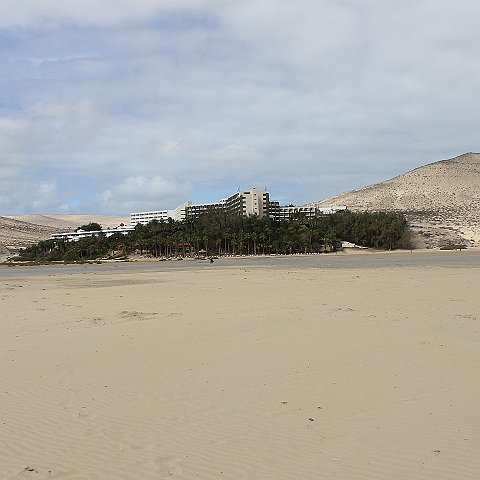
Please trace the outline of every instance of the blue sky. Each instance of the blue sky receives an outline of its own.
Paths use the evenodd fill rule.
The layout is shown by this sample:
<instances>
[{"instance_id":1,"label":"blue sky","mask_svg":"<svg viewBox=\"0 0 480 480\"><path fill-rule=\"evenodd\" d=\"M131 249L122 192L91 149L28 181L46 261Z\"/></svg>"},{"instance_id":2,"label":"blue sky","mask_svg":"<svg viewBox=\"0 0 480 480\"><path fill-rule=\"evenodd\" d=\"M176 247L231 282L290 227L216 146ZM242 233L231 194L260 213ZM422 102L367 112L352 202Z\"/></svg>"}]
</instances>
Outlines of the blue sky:
<instances>
[{"instance_id":1,"label":"blue sky","mask_svg":"<svg viewBox=\"0 0 480 480\"><path fill-rule=\"evenodd\" d=\"M407 0L400 2L376 0L199 0L38 0L2 0L0 7L0 213L90 213L127 214L133 211L173 207L186 200L213 201L238 189L267 186L273 197L284 203L306 203L395 176L417 166L470 151L479 151L480 99L480 5L477 1Z\"/></svg>"}]
</instances>

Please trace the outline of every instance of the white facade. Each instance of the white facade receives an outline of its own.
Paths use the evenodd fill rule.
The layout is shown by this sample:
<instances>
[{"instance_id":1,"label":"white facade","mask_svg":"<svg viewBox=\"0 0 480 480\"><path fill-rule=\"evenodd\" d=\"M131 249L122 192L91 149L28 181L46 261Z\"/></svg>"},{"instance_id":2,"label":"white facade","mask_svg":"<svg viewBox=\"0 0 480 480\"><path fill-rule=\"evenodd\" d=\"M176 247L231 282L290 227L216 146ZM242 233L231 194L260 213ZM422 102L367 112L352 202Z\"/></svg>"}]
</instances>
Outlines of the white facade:
<instances>
[{"instance_id":1,"label":"white facade","mask_svg":"<svg viewBox=\"0 0 480 480\"><path fill-rule=\"evenodd\" d=\"M169 210L161 210L157 211L141 212L130 213L130 223L133 227L139 223L145 225L147 225L150 221L155 220L167 220L169 217Z\"/></svg>"},{"instance_id":2,"label":"white facade","mask_svg":"<svg viewBox=\"0 0 480 480\"><path fill-rule=\"evenodd\" d=\"M276 220L287 220L296 214L300 214L310 218L322 214L330 214L340 211L347 210L347 206L318 207L310 206L280 206L279 202L271 200L268 192L263 190L253 188L248 191L240 191L236 192L227 198L219 201L210 203L194 204L190 201L182 204L172 210L164 210L145 212L136 212L130 214L130 223L133 226L139 223L145 225L154 220L165 221L170 218L176 221L183 221L186 217L195 218L210 210L222 210L238 214L244 216L255 215L261 218L267 216Z\"/></svg>"},{"instance_id":3,"label":"white facade","mask_svg":"<svg viewBox=\"0 0 480 480\"><path fill-rule=\"evenodd\" d=\"M283 220L287 220L294 215L300 214L310 218L317 216L319 214L330 214L346 210L346 206L319 207L307 206L280 206L278 209L278 219Z\"/></svg>"},{"instance_id":4,"label":"white facade","mask_svg":"<svg viewBox=\"0 0 480 480\"><path fill-rule=\"evenodd\" d=\"M170 210L163 210L143 212L135 212L130 214L130 222L131 226L135 226L139 223L143 225L147 225L150 221L155 220L162 221L166 221L170 218L176 221L181 221L185 220L186 216L186 211L187 207L191 206L192 202L188 201L178 206L174 209Z\"/></svg>"},{"instance_id":5,"label":"white facade","mask_svg":"<svg viewBox=\"0 0 480 480\"><path fill-rule=\"evenodd\" d=\"M176 221L181 221L185 220L186 216L186 211L188 207L192 205L192 201L188 201L178 206L174 209L169 211L170 213L171 218Z\"/></svg>"},{"instance_id":6,"label":"white facade","mask_svg":"<svg viewBox=\"0 0 480 480\"><path fill-rule=\"evenodd\" d=\"M317 211L324 214L330 214L335 213L341 211L345 211L347 210L347 206L333 206L329 207L316 207Z\"/></svg>"},{"instance_id":7,"label":"white facade","mask_svg":"<svg viewBox=\"0 0 480 480\"><path fill-rule=\"evenodd\" d=\"M201 204L192 204L190 201L189 204L186 208L186 216L191 218L194 217L198 217L199 215L212 210L223 210L225 200L222 199L218 202L207 203Z\"/></svg>"},{"instance_id":8,"label":"white facade","mask_svg":"<svg viewBox=\"0 0 480 480\"><path fill-rule=\"evenodd\" d=\"M245 216L255 215L261 218L269 215L269 209L270 201L268 192L254 188L248 191L238 191L225 200L225 210Z\"/></svg>"},{"instance_id":9,"label":"white facade","mask_svg":"<svg viewBox=\"0 0 480 480\"><path fill-rule=\"evenodd\" d=\"M69 232L54 234L52 234L51 239L61 239L71 241L77 241L82 238L90 237L100 235L98 234L103 234L107 237L109 237L116 233L120 233L125 235L135 230L133 226L126 226L122 227L101 230L91 231L78 230L74 232Z\"/></svg>"},{"instance_id":10,"label":"white facade","mask_svg":"<svg viewBox=\"0 0 480 480\"><path fill-rule=\"evenodd\" d=\"M268 216L269 212L268 210L269 196L266 191L259 191L254 188L248 192L243 192L243 194L245 201L247 215L256 215L260 217Z\"/></svg>"}]
</instances>

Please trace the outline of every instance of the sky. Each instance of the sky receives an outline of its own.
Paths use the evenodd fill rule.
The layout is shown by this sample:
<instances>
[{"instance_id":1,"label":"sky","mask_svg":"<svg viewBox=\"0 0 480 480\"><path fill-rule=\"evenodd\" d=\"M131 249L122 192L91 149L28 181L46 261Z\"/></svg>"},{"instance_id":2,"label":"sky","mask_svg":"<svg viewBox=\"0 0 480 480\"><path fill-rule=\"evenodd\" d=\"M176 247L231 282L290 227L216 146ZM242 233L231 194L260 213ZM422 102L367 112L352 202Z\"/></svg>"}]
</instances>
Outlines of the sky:
<instances>
[{"instance_id":1,"label":"sky","mask_svg":"<svg viewBox=\"0 0 480 480\"><path fill-rule=\"evenodd\" d=\"M480 3L474 0L264 0L41 0L1 0L0 5L0 214L43 213L89 213L121 215L136 211L173 208L188 199L196 203L218 200L238 190L267 187L271 197L283 203L303 204L390 178L422 165L480 149Z\"/></svg>"}]
</instances>

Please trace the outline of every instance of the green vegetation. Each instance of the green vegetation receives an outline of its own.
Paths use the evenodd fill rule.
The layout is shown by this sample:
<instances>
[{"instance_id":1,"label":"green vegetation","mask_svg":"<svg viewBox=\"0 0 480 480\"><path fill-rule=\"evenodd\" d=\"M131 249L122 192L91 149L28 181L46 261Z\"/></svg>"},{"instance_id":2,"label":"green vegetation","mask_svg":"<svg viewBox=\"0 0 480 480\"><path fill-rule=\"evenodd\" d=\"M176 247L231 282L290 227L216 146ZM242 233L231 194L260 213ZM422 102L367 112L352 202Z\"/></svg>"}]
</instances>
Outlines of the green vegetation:
<instances>
[{"instance_id":1,"label":"green vegetation","mask_svg":"<svg viewBox=\"0 0 480 480\"><path fill-rule=\"evenodd\" d=\"M126 235L120 233L107 237L103 234L70 242L62 240L49 240L43 241L22 251L19 260L28 261L83 261L106 257L120 257L133 253L146 254L156 257L162 257L208 255L231 255L284 254L330 252L340 248L342 239L362 246L384 249L409 248L410 232L404 217L397 213L355 213L347 211L308 219L302 216L279 222L269 218L245 217L218 211L206 212L199 219L188 219L182 222L168 221L153 221L146 225L138 224L133 232Z\"/></svg>"},{"instance_id":2,"label":"green vegetation","mask_svg":"<svg viewBox=\"0 0 480 480\"><path fill-rule=\"evenodd\" d=\"M91 222L91 223L83 225L77 228L76 231L82 230L85 231L98 231L102 230L102 226L98 223L94 222Z\"/></svg>"}]
</instances>

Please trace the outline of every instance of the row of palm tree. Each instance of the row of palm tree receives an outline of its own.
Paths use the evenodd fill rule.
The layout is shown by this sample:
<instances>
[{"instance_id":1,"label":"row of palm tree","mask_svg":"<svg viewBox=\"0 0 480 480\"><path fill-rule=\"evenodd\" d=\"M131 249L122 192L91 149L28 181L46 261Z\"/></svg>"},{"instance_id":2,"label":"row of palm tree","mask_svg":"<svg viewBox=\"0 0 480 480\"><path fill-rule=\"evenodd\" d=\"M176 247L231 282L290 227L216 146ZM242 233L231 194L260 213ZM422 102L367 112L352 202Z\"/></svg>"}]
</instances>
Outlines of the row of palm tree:
<instances>
[{"instance_id":1,"label":"row of palm tree","mask_svg":"<svg viewBox=\"0 0 480 480\"><path fill-rule=\"evenodd\" d=\"M99 235L70 242L63 240L46 240L24 250L20 258L24 260L79 260L94 259L108 255L127 255L134 252L155 257L232 255L284 254L329 252L339 248L343 239L367 247L390 249L408 246L409 230L404 216L397 213L356 213L348 211L308 218L300 215L292 218L288 221L276 221L267 217L260 218L256 216L242 217L228 212L210 211L197 218L189 218L184 221L178 222L171 219L167 221L153 221L146 225L138 224L133 231L126 235L118 233L111 236Z\"/></svg>"}]
</instances>

